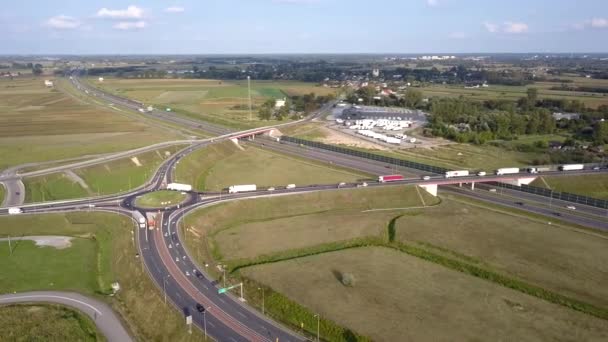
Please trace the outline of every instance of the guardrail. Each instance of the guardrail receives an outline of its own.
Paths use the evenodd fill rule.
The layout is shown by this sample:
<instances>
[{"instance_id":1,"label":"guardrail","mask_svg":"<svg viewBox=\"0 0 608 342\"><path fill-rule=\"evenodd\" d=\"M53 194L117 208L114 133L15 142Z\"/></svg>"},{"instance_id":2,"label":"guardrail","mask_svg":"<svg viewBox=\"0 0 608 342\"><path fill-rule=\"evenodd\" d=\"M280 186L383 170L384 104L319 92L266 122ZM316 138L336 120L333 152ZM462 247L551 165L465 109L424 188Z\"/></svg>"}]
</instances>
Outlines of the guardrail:
<instances>
[{"instance_id":1,"label":"guardrail","mask_svg":"<svg viewBox=\"0 0 608 342\"><path fill-rule=\"evenodd\" d=\"M581 195L573 194L564 192L560 192L544 188L537 187L523 184L520 186L499 182L492 182L493 185L513 190L525 192L569 202L601 208L608 209L608 200L598 199Z\"/></svg>"},{"instance_id":2,"label":"guardrail","mask_svg":"<svg viewBox=\"0 0 608 342\"><path fill-rule=\"evenodd\" d=\"M280 140L326 150L358 157L372 160L394 165L415 169L437 174L445 174L449 169L438 167L401 159L381 155L363 151L356 150L338 146L330 145L318 142L306 140L298 138L286 136L282 136Z\"/></svg>"}]
</instances>

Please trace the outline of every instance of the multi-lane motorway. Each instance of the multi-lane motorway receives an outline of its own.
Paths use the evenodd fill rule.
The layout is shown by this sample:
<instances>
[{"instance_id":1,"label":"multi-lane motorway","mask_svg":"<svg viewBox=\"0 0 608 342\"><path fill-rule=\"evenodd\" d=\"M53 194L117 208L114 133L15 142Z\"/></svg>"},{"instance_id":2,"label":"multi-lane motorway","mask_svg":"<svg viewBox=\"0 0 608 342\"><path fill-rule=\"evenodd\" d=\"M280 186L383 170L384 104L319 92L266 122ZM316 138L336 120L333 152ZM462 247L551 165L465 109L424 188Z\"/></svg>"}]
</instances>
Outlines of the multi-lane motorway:
<instances>
[{"instance_id":1,"label":"multi-lane motorway","mask_svg":"<svg viewBox=\"0 0 608 342\"><path fill-rule=\"evenodd\" d=\"M181 218L197 208L235 199L302 193L313 191L335 190L337 184L331 184L270 191L222 195L193 193L190 202L178 208L169 208L163 212L159 227L155 229L138 228L138 247L149 274L170 303L185 315L192 315L193 323L215 339L225 341L301 341L305 338L260 314L232 295L218 294L218 283L207 274L203 265L199 265L189 256L180 239L178 228ZM219 135L214 138L192 141L190 145L164 162L146 185L128 193L103 197L23 206L25 213L35 213L77 210L85 208L109 211L131 216L135 197L162 188L163 184L173 181L173 168L183 156L208 144L261 130L257 129L240 132L229 132L209 126L209 131ZM512 191L505 189L495 193L483 189L472 191L456 186L445 186L443 190L548 216L552 221L561 220L595 228L608 230L605 210L579 205L576 211L564 209L566 202L555 200L547 204L548 199L540 196ZM396 171L412 174L412 170L392 170L394 166L328 151L279 143L269 140L260 139L250 143L280 152L294 154L361 171L375 176ZM102 92L80 82L74 74L72 81L80 90L84 89L116 105L137 110L142 107L139 103ZM418 177L391 184L368 182L369 186L389 186L399 184L443 184L444 178L437 176L424 181ZM473 176L461 181L466 182L486 182L490 179L501 180L513 177L483 177ZM193 125L191 120L177 117L169 115L173 123ZM195 309L198 303L206 308L204 316ZM158 119L167 116L164 112L152 112ZM343 188L352 188L361 184L348 184ZM196 122L200 127L207 128L204 123ZM0 214L6 214L6 209L0 209ZM320 112L304 120L318 116ZM584 174L593 172L585 169Z\"/></svg>"}]
</instances>

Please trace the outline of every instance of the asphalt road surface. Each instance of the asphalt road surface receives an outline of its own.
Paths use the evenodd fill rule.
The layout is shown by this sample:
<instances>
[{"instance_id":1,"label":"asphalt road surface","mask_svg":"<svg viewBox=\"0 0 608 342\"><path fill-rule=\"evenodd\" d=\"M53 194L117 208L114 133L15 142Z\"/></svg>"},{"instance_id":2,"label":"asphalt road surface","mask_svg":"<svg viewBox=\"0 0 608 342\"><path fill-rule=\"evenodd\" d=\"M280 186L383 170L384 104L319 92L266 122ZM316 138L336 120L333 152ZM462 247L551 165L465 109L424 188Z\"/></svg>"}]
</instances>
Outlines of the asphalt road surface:
<instances>
[{"instance_id":1,"label":"asphalt road surface","mask_svg":"<svg viewBox=\"0 0 608 342\"><path fill-rule=\"evenodd\" d=\"M127 342L133 340L122 324L120 319L108 305L100 301L82 295L77 293L52 291L37 291L35 292L28 292L12 294L0 295L0 305L19 303L53 303L68 306L77 310L85 314L92 319L102 334L111 342Z\"/></svg>"}]
</instances>

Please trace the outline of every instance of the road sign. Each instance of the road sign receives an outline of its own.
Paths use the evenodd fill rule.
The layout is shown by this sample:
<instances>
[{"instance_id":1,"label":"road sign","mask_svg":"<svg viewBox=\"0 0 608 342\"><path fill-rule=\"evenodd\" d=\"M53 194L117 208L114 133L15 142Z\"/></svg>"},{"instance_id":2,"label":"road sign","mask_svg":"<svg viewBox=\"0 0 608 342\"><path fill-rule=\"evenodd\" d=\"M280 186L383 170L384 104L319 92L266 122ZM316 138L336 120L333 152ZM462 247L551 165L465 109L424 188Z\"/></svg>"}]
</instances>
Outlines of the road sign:
<instances>
[{"instance_id":1,"label":"road sign","mask_svg":"<svg viewBox=\"0 0 608 342\"><path fill-rule=\"evenodd\" d=\"M222 294L227 292L227 291L241 286L241 283L235 285L223 288L218 289L218 294Z\"/></svg>"},{"instance_id":2,"label":"road sign","mask_svg":"<svg viewBox=\"0 0 608 342\"><path fill-rule=\"evenodd\" d=\"M191 325L192 323L192 317L193 316L189 315L187 316L186 317L186 324Z\"/></svg>"}]
</instances>

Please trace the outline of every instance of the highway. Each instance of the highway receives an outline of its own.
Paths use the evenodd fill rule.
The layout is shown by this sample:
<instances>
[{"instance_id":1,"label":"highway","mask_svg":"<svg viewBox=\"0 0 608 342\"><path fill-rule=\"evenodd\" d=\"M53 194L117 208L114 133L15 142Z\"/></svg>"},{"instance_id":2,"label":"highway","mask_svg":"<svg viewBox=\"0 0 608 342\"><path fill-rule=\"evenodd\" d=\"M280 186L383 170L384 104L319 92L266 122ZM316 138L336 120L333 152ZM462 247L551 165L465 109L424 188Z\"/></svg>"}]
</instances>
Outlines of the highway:
<instances>
[{"instance_id":1,"label":"highway","mask_svg":"<svg viewBox=\"0 0 608 342\"><path fill-rule=\"evenodd\" d=\"M77 293L53 291L35 291L33 292L28 292L0 295L0 305L19 303L34 303L36 302L53 303L71 307L81 312L92 319L102 334L111 342L128 342L133 340L122 324L121 320L107 304L100 301Z\"/></svg>"},{"instance_id":2,"label":"highway","mask_svg":"<svg viewBox=\"0 0 608 342\"><path fill-rule=\"evenodd\" d=\"M138 247L146 268L162 293L166 294L167 301L185 315L192 314L194 324L219 341L276 341L304 341L304 338L253 310L232 295L218 294L218 284L188 254L177 231L180 220L191 211L204 206L237 199L287 195L318 191L336 190L337 184L300 187L290 190L277 187L276 191L260 191L220 196L215 193L192 193L192 201L180 208L174 207L164 210L159 229L138 228ZM554 208L546 206L547 197L505 190L498 195L483 189L472 191L449 184L456 183L502 181L524 176L524 174L498 176L473 176L447 180L442 176L433 175L430 180L421 180L420 176L393 183L377 183L373 179L367 180L368 186L391 186L403 184L439 184L442 190L497 204L511 207L598 229L608 230L608 224L600 208L577 205L577 210L563 211L564 202L553 200ZM241 132L229 132L213 138L192 141L191 145L163 162L151 179L139 189L122 194L84 199L34 204L22 206L25 213L44 213L77 210L101 210L132 216L132 210L141 210L133 207L135 198L148 192L162 188L163 184L173 180L173 166L185 155L197 149L218 141L266 130L273 127L265 127ZM374 176L390 173L420 174L420 170L409 170L365 159L313 148L275 142L268 138L247 142L282 153L287 153L361 171ZM208 309L204 316L195 310L198 302ZM595 173L599 171L584 170L580 172L568 172L580 174ZM523 198L524 205L516 204L512 198ZM361 183L348 184L343 188L357 188ZM303 120L309 120L321 114L324 109ZM0 215L7 215L7 209L0 209ZM554 216L556 211L560 212L560 217ZM48 172L47 168L36 172ZM57 167L50 169L57 173ZM107 97L108 102L114 98Z\"/></svg>"}]
</instances>

